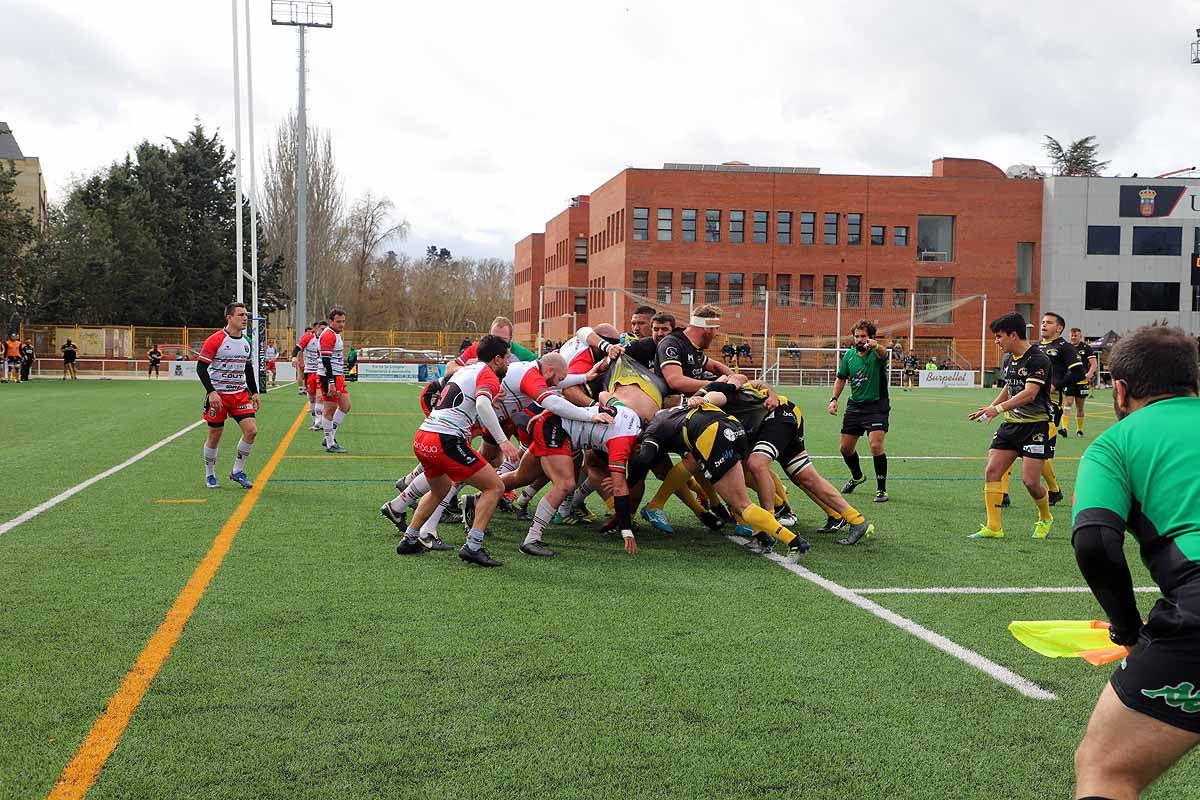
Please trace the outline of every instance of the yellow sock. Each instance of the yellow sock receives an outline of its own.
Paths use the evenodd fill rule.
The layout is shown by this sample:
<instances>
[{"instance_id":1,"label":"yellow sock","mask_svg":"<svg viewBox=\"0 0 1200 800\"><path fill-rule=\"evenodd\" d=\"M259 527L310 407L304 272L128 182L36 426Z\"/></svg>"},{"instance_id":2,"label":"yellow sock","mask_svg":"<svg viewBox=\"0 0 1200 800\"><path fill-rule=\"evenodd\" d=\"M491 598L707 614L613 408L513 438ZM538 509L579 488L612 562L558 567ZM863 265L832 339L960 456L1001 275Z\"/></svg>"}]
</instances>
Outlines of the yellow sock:
<instances>
[{"instance_id":1,"label":"yellow sock","mask_svg":"<svg viewBox=\"0 0 1200 800\"><path fill-rule=\"evenodd\" d=\"M718 493L709 481L702 479L697 479L703 493L708 500L711 508L719 505L722 501Z\"/></svg>"},{"instance_id":2,"label":"yellow sock","mask_svg":"<svg viewBox=\"0 0 1200 800\"><path fill-rule=\"evenodd\" d=\"M1076 414L1075 418L1075 422L1077 431L1083 431L1084 418L1082 414Z\"/></svg>"},{"instance_id":3,"label":"yellow sock","mask_svg":"<svg viewBox=\"0 0 1200 800\"><path fill-rule=\"evenodd\" d=\"M687 485L690 490L699 498L703 497L706 502L708 497L705 493L703 488L698 480L693 475L690 479Z\"/></svg>"},{"instance_id":4,"label":"yellow sock","mask_svg":"<svg viewBox=\"0 0 1200 800\"><path fill-rule=\"evenodd\" d=\"M605 498L606 507L610 515L615 515L615 509L614 502L612 496L609 496Z\"/></svg>"},{"instance_id":5,"label":"yellow sock","mask_svg":"<svg viewBox=\"0 0 1200 800\"><path fill-rule=\"evenodd\" d=\"M1048 492L1044 492L1041 498L1035 499L1039 514L1039 519L1043 521L1050 520L1052 517L1050 510Z\"/></svg>"},{"instance_id":6,"label":"yellow sock","mask_svg":"<svg viewBox=\"0 0 1200 800\"><path fill-rule=\"evenodd\" d=\"M999 491L1003 494L1008 494L1011 477L1014 468L1010 466L1001 478Z\"/></svg>"},{"instance_id":7,"label":"yellow sock","mask_svg":"<svg viewBox=\"0 0 1200 800\"><path fill-rule=\"evenodd\" d=\"M866 518L857 509L852 506L848 506L846 510L839 515L847 522L852 525L856 525L862 523ZM840 516L835 514L832 516Z\"/></svg>"},{"instance_id":8,"label":"yellow sock","mask_svg":"<svg viewBox=\"0 0 1200 800\"><path fill-rule=\"evenodd\" d=\"M684 485L677 490L674 494L678 498L698 517L707 512L698 501L696 497L688 486Z\"/></svg>"},{"instance_id":9,"label":"yellow sock","mask_svg":"<svg viewBox=\"0 0 1200 800\"><path fill-rule=\"evenodd\" d=\"M1053 492L1059 492L1060 488L1058 484L1051 459L1044 459L1042 465L1042 477L1045 479L1048 489Z\"/></svg>"},{"instance_id":10,"label":"yellow sock","mask_svg":"<svg viewBox=\"0 0 1200 800\"><path fill-rule=\"evenodd\" d=\"M653 509L664 509L667 500L689 481L692 476L682 462L675 465L664 478L658 490L646 507Z\"/></svg>"},{"instance_id":11,"label":"yellow sock","mask_svg":"<svg viewBox=\"0 0 1200 800\"><path fill-rule=\"evenodd\" d=\"M796 538L795 534L780 525L771 513L757 505L751 504L741 515L746 524L752 527L757 531L764 531L779 541L788 544Z\"/></svg>"},{"instance_id":12,"label":"yellow sock","mask_svg":"<svg viewBox=\"0 0 1200 800\"><path fill-rule=\"evenodd\" d=\"M772 468L771 473L775 488L775 494L774 503L777 508L788 501L788 495L785 487L776 471Z\"/></svg>"},{"instance_id":13,"label":"yellow sock","mask_svg":"<svg viewBox=\"0 0 1200 800\"><path fill-rule=\"evenodd\" d=\"M1004 491L1003 482L985 482L984 492L987 521L987 527L996 531L1001 530L1001 504Z\"/></svg>"},{"instance_id":14,"label":"yellow sock","mask_svg":"<svg viewBox=\"0 0 1200 800\"><path fill-rule=\"evenodd\" d=\"M826 504L813 492L806 488L802 487L811 500L821 508L828 517L839 518L843 515Z\"/></svg>"}]
</instances>

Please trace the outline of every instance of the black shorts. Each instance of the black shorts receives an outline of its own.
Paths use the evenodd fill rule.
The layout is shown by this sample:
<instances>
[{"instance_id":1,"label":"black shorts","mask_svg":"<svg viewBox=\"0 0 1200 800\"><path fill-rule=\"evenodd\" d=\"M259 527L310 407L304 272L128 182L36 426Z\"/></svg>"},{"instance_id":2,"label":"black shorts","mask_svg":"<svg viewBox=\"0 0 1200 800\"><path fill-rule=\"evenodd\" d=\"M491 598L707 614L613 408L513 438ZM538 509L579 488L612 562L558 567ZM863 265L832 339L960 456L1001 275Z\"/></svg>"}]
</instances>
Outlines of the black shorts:
<instances>
[{"instance_id":1,"label":"black shorts","mask_svg":"<svg viewBox=\"0 0 1200 800\"><path fill-rule=\"evenodd\" d=\"M791 402L780 405L766 416L760 426L755 437L751 452L762 453L785 465L806 452L803 420Z\"/></svg>"},{"instance_id":2,"label":"black shorts","mask_svg":"<svg viewBox=\"0 0 1200 800\"><path fill-rule=\"evenodd\" d=\"M1075 384L1064 389L1064 394L1068 397L1074 397L1082 399L1085 399L1090 396L1091 387L1087 384Z\"/></svg>"},{"instance_id":3,"label":"black shorts","mask_svg":"<svg viewBox=\"0 0 1200 800\"><path fill-rule=\"evenodd\" d=\"M1200 732L1200 616L1180 609L1175 603L1164 598L1156 603L1135 647L1109 680L1119 699L1129 708L1175 727L1194 733Z\"/></svg>"},{"instance_id":4,"label":"black shorts","mask_svg":"<svg viewBox=\"0 0 1200 800\"><path fill-rule=\"evenodd\" d=\"M904 376L909 377L917 377L917 370L905 369L903 372Z\"/></svg>"},{"instance_id":5,"label":"black shorts","mask_svg":"<svg viewBox=\"0 0 1200 800\"><path fill-rule=\"evenodd\" d=\"M1055 450L1057 435L1053 425L1049 422L1013 423L1004 421L994 433L990 449L1016 452L1021 456L1042 460L1053 459Z\"/></svg>"},{"instance_id":6,"label":"black shorts","mask_svg":"<svg viewBox=\"0 0 1200 800\"><path fill-rule=\"evenodd\" d=\"M735 466L745 460L749 450L748 439L744 428L733 419L719 412L697 413L686 422L686 431L691 453L699 462L702 476L711 483L717 483Z\"/></svg>"},{"instance_id":7,"label":"black shorts","mask_svg":"<svg viewBox=\"0 0 1200 800\"><path fill-rule=\"evenodd\" d=\"M889 424L890 403L884 400L867 403L857 403L851 400L847 405L843 418L841 433L846 435L859 436L878 430L887 432Z\"/></svg>"}]
</instances>

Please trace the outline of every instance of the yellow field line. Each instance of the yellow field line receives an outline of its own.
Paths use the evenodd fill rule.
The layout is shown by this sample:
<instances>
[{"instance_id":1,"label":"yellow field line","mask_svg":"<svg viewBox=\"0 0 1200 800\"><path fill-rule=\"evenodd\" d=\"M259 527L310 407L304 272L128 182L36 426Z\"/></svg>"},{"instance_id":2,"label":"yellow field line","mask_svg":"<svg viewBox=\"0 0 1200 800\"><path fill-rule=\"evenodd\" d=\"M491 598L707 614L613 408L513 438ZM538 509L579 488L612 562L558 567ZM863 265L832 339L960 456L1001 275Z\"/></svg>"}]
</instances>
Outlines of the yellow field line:
<instances>
[{"instance_id":1,"label":"yellow field line","mask_svg":"<svg viewBox=\"0 0 1200 800\"><path fill-rule=\"evenodd\" d=\"M209 501L206 499L159 499L154 501L157 503L176 504L204 503Z\"/></svg>"},{"instance_id":2,"label":"yellow field line","mask_svg":"<svg viewBox=\"0 0 1200 800\"><path fill-rule=\"evenodd\" d=\"M286 459L364 459L376 460L393 459L415 459L416 455L339 455L328 454L324 455L295 455L285 456Z\"/></svg>"},{"instance_id":3,"label":"yellow field line","mask_svg":"<svg viewBox=\"0 0 1200 800\"><path fill-rule=\"evenodd\" d=\"M208 551L176 599L163 621L144 648L71 760L65 768L48 796L49 800L84 797L93 785L100 771L114 749L151 683L165 662L223 560L240 528L259 499L264 488L302 423L310 417L306 406L299 414L243 499L222 528Z\"/></svg>"}]
</instances>

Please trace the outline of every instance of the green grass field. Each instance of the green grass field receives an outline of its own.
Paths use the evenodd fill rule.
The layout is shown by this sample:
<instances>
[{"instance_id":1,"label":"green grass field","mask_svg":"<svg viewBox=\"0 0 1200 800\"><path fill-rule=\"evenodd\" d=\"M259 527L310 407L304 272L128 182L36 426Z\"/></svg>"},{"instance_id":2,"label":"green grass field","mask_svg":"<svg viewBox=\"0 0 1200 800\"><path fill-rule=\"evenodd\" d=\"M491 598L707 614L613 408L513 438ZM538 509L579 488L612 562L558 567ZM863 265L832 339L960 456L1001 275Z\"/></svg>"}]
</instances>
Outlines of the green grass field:
<instances>
[{"instance_id":1,"label":"green grass field","mask_svg":"<svg viewBox=\"0 0 1200 800\"><path fill-rule=\"evenodd\" d=\"M96 798L755 798L1045 798L1070 796L1073 751L1109 668L1040 657L1012 640L1005 627L1013 619L1090 618L1102 613L1089 594L867 594L871 599L1056 694L1056 701L1032 698L691 521L682 506L668 507L678 532L668 537L643 530L636 559L596 530L556 527L546 534L558 557L534 560L517 552L525 525L500 513L489 550L507 563L498 571L467 567L452 552L397 558L395 531L376 512L412 464L411 436L421 418L414 387L355 385L353 411L338 438L352 457L326 457L316 432L298 431L89 794ZM200 427L0 537L0 798L46 797L246 492L226 481L237 432L228 430L219 461L220 491L203 489ZM871 480L850 498L877 524L875 539L850 549L816 535L803 566L850 589L1082 586L1069 543L1069 509L1060 505L1050 540L1028 539L1037 512L1017 483L1003 541L967 541L982 520L982 470L990 429L965 420L966 413L992 396L991 390L930 390L893 396L888 505L871 504ZM0 388L0 414L7 422L0 525L194 422L202 399L198 386L169 382L38 381ZM827 387L790 394L806 412L807 442L821 472L840 486L847 472L836 452L838 421L823 413ZM266 397L250 476L265 466L302 408L290 386ZM1113 420L1107 392L1089 402L1088 438L1060 443L1057 470L1068 498L1085 444ZM1189 797L1200 782L1200 760L1193 755L1146 796ZM792 499L805 533L825 518L797 489ZM462 527L442 523L443 538L461 544ZM1151 585L1130 545L1136 585Z\"/></svg>"}]
</instances>

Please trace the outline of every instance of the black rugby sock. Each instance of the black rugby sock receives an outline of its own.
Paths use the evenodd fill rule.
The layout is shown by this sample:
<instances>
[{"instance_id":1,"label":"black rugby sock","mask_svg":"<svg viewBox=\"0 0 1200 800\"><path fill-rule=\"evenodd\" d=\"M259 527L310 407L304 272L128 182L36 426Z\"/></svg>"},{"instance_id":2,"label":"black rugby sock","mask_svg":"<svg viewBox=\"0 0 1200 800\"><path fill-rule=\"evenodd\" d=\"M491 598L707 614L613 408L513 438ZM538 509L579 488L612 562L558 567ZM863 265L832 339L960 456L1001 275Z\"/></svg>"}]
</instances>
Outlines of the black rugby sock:
<instances>
[{"instance_id":1,"label":"black rugby sock","mask_svg":"<svg viewBox=\"0 0 1200 800\"><path fill-rule=\"evenodd\" d=\"M859 456L857 452L853 452L849 455L843 456L845 462L849 468L852 476L855 481L860 480L864 477L861 468Z\"/></svg>"},{"instance_id":2,"label":"black rugby sock","mask_svg":"<svg viewBox=\"0 0 1200 800\"><path fill-rule=\"evenodd\" d=\"M877 489L882 492L886 492L887 467L887 459L886 454L881 454L873 456L873 462L877 483Z\"/></svg>"}]
</instances>

